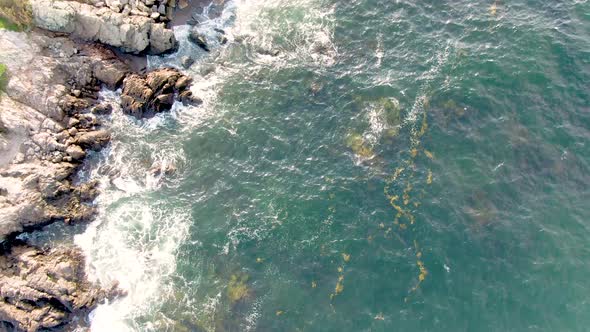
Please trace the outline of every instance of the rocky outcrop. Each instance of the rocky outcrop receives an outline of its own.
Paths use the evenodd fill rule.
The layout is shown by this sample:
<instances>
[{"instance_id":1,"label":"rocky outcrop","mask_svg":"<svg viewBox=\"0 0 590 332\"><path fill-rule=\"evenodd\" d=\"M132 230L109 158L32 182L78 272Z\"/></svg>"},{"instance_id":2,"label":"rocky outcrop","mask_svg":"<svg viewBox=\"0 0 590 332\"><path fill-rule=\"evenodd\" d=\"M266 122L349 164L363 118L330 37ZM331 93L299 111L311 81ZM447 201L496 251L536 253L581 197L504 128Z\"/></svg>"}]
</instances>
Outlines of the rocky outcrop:
<instances>
[{"instance_id":1,"label":"rocky outcrop","mask_svg":"<svg viewBox=\"0 0 590 332\"><path fill-rule=\"evenodd\" d=\"M24 331L37 331L41 329L51 329L61 327L74 316L86 314L98 303L106 298L114 295L114 287L110 290L103 290L85 281L86 277L84 270L85 265L83 255L75 249L61 248L44 251L34 247L19 243L3 249L0 258L0 299L0 321L13 328Z\"/></svg>"},{"instance_id":2,"label":"rocky outcrop","mask_svg":"<svg viewBox=\"0 0 590 332\"><path fill-rule=\"evenodd\" d=\"M175 69L169 68L164 68L150 72L146 75L132 74L127 77L124 81L121 99L122 108L125 113L139 118L152 116L157 113L170 110L175 100L179 100L186 104L196 105L201 103L201 100L193 96L189 86L192 80Z\"/></svg>"},{"instance_id":3,"label":"rocky outcrop","mask_svg":"<svg viewBox=\"0 0 590 332\"><path fill-rule=\"evenodd\" d=\"M86 0L85 2L93 5L99 8L103 7L107 7L113 11L119 13L126 15L134 15L148 17L156 21L163 22L167 22L171 20L174 9L177 7L181 9L187 6L187 0L106 0Z\"/></svg>"},{"instance_id":4,"label":"rocky outcrop","mask_svg":"<svg viewBox=\"0 0 590 332\"><path fill-rule=\"evenodd\" d=\"M126 66L115 58L114 54L100 46L76 44L67 38L43 35L38 33L24 34L0 30L0 62L7 65L9 76L6 94L0 93L0 246L5 247L0 252L0 329L14 326L17 330L33 331L61 326L68 323L73 316L91 309L107 293L88 283L83 272L84 264L81 256L70 249L54 249L46 252L20 243L14 246L14 238L17 234L55 222L73 223L88 220L94 215L93 201L97 194L96 183L74 184L74 175L89 149L99 149L109 141L110 134L102 129L100 119L94 113L107 112L108 107L97 105L97 92L101 84L117 87L128 72Z\"/></svg>"},{"instance_id":5,"label":"rocky outcrop","mask_svg":"<svg viewBox=\"0 0 590 332\"><path fill-rule=\"evenodd\" d=\"M87 220L92 216L93 210L91 203L95 195L92 185L74 185L71 179L89 149L97 150L109 142L110 135L102 129L97 116L91 112L90 106L97 103L97 92L100 83L116 86L128 71L125 65L118 61L111 52L101 47L75 44L66 38L52 37L34 34L29 36L12 32L0 31L0 44L4 45L0 53L0 62L5 63L9 69L10 79L7 88L7 95L0 96L0 121L3 125L0 142L0 186L0 242L11 235L57 221L74 222Z\"/></svg>"},{"instance_id":6,"label":"rocky outcrop","mask_svg":"<svg viewBox=\"0 0 590 332\"><path fill-rule=\"evenodd\" d=\"M40 28L55 32L70 34L75 37L90 41L96 41L119 48L125 52L138 53L146 51L154 54L158 54L170 51L176 47L176 42L173 31L165 27L164 23L158 23L152 18L139 15L131 15L131 9L128 13L119 12L112 9L121 7L116 5L99 7L73 1L44 0L31 1L35 26Z\"/></svg>"}]
</instances>

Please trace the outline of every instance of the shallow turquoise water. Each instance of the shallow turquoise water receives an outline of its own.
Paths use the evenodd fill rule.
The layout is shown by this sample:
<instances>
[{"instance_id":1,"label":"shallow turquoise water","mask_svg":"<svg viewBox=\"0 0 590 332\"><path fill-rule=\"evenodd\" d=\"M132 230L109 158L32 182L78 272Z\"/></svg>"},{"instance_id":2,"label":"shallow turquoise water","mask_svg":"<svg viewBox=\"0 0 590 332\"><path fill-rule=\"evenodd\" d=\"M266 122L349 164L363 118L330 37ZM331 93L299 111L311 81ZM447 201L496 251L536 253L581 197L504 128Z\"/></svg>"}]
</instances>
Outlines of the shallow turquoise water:
<instances>
[{"instance_id":1,"label":"shallow turquoise water","mask_svg":"<svg viewBox=\"0 0 590 332\"><path fill-rule=\"evenodd\" d=\"M129 283L122 283L134 295L122 302L121 323L131 330L210 331L585 331L590 323L590 286L589 213L590 63L590 3L583 1L435 1L238 1L234 17L225 23L229 33L239 41L200 61L218 66L204 81L216 81L204 89L214 95L199 109L177 109L173 114L140 123L122 119L124 127L104 164L117 160L131 169L144 189L121 195L113 194L130 182L111 186L89 255L102 280L124 278L109 269L131 265ZM143 175L154 161L173 161L176 171L151 187ZM259 48L280 50L278 57L260 54ZM142 259L112 258L127 252ZM124 248L109 256L109 247ZM103 318L100 326L109 326L109 319ZM112 239L113 228L121 238Z\"/></svg>"}]
</instances>

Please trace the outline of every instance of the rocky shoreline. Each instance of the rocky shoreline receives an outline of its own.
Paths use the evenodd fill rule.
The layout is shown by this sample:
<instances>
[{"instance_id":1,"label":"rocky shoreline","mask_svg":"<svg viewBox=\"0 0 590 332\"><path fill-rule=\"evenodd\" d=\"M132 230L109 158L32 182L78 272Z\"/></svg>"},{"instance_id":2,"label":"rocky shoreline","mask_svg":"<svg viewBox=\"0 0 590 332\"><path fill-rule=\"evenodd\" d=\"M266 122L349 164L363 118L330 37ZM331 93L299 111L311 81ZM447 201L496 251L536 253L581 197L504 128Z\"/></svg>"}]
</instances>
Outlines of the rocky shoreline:
<instances>
[{"instance_id":1,"label":"rocky shoreline","mask_svg":"<svg viewBox=\"0 0 590 332\"><path fill-rule=\"evenodd\" d=\"M22 241L17 236L56 222L70 224L90 221L95 213L93 202L97 195L96 183L75 183L76 174L89 151L101 149L109 143L110 133L106 130L103 115L112 112L111 105L100 103L99 92L102 87L121 90L122 109L124 113L140 118L169 110L175 101L197 106L201 100L190 92L191 79L175 69L165 68L146 73L135 72L110 47L126 52L141 54L171 52L175 46L174 34L164 24L171 20L175 7L189 6L185 1L166 0L92 1L60 1L41 0L32 2L34 22L37 28L27 33L0 30L0 62L6 65L10 77L4 92L0 94L0 330L33 331L66 327L74 317L85 315L99 303L118 294L115 285L102 288L87 281L84 258L77 248L37 248Z\"/></svg>"}]
</instances>

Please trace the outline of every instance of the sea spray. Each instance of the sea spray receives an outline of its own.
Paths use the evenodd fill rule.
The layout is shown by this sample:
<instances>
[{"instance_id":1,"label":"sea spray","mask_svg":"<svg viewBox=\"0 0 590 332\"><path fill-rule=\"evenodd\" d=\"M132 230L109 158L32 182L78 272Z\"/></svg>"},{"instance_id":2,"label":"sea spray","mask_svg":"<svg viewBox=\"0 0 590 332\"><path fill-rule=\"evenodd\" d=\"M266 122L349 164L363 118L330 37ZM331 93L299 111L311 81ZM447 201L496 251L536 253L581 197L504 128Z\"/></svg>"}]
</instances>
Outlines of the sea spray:
<instances>
[{"instance_id":1,"label":"sea spray","mask_svg":"<svg viewBox=\"0 0 590 332\"><path fill-rule=\"evenodd\" d=\"M187 208L166 204L153 192L161 187L165 180L161 176L170 169L180 172L184 165L184 158L180 147L172 142L153 141L149 138L168 123L162 115L149 120L139 121L123 115L118 106L118 93L104 92L100 96L114 106L114 111L109 120L113 141L110 146L92 157L81 172L81 176L87 179L100 181L101 194L97 200L99 211L97 218L83 234L77 236L75 241L86 254L90 279L105 285L116 282L126 295L107 304L99 306L91 315L92 331L115 330L119 331L134 330L143 330L135 320L158 308L158 303L167 297L171 291L169 279L175 270L176 251L187 236L191 220Z\"/></svg>"}]
</instances>

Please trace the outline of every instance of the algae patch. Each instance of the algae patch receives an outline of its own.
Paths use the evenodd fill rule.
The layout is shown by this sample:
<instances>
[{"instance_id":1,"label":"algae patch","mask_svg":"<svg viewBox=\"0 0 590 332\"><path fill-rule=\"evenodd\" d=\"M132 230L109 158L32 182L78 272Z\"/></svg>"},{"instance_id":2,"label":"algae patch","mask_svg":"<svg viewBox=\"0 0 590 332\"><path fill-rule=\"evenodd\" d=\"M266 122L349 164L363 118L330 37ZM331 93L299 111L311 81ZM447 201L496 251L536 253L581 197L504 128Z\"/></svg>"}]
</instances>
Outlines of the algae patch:
<instances>
[{"instance_id":1,"label":"algae patch","mask_svg":"<svg viewBox=\"0 0 590 332\"><path fill-rule=\"evenodd\" d=\"M251 291L247 283L249 278L247 274L235 274L231 276L227 289L227 295L229 300L232 305L242 300L248 299L251 295Z\"/></svg>"},{"instance_id":2,"label":"algae patch","mask_svg":"<svg viewBox=\"0 0 590 332\"><path fill-rule=\"evenodd\" d=\"M8 83L8 77L7 68L5 64L0 63L0 91L5 91L6 87Z\"/></svg>"},{"instance_id":3,"label":"algae patch","mask_svg":"<svg viewBox=\"0 0 590 332\"><path fill-rule=\"evenodd\" d=\"M370 158L374 156L374 152L370 146L365 142L364 138L360 134L356 133L352 133L348 135L346 140L346 144L353 152L356 155L363 158Z\"/></svg>"}]
</instances>

